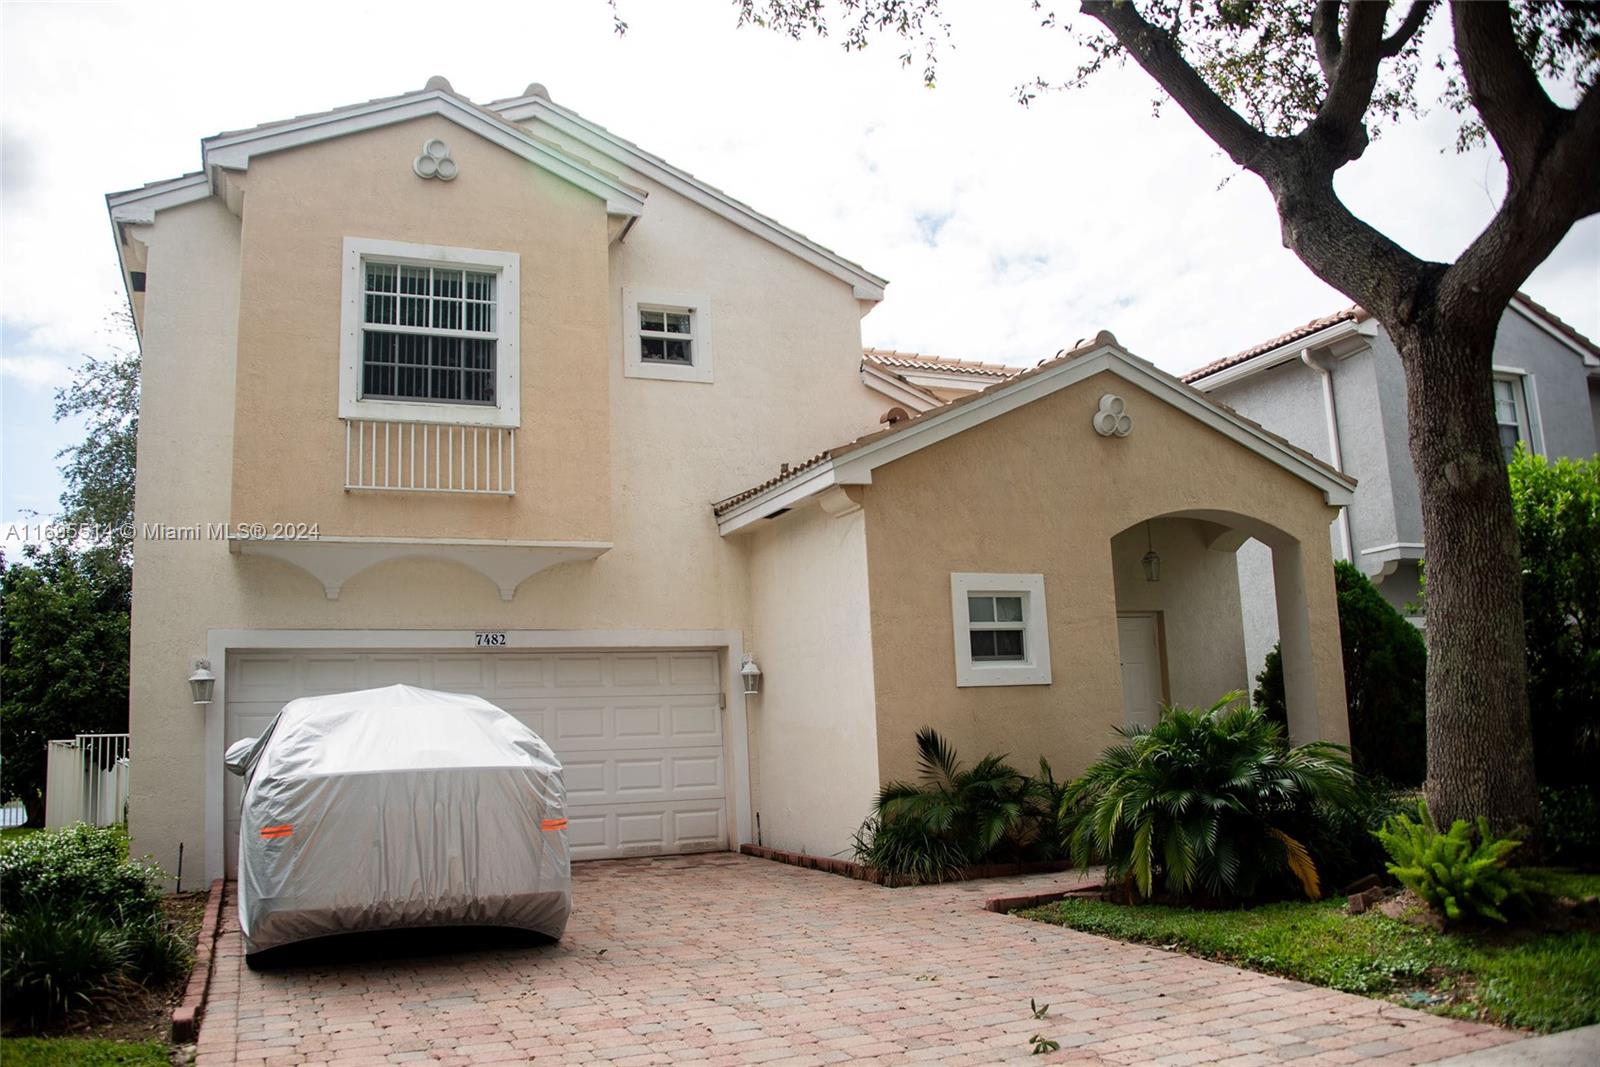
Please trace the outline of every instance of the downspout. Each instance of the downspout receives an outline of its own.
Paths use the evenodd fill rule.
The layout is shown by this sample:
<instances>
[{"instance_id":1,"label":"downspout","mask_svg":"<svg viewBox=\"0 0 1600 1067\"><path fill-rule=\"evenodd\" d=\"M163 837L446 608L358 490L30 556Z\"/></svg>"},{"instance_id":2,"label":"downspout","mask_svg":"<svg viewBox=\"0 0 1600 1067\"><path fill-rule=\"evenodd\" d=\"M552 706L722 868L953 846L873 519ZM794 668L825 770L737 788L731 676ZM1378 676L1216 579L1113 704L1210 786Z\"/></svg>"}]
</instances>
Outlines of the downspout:
<instances>
[{"instance_id":1,"label":"downspout","mask_svg":"<svg viewBox=\"0 0 1600 1067\"><path fill-rule=\"evenodd\" d=\"M1305 348L1300 354L1300 360L1308 368L1320 375L1322 383L1323 401L1332 466L1340 473L1344 473L1341 441L1331 369L1323 360L1314 354L1312 348ZM1348 506L1341 506L1339 517L1339 527L1342 552L1345 560L1354 563L1352 538Z\"/></svg>"}]
</instances>

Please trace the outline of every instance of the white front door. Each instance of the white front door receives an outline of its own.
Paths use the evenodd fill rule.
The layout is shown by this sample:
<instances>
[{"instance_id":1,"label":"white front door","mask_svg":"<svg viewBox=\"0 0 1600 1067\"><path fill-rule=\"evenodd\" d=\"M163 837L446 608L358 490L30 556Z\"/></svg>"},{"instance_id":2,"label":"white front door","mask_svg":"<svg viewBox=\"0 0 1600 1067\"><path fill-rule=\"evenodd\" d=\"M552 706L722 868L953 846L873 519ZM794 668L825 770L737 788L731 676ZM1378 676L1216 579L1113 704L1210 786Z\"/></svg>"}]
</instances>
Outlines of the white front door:
<instances>
[{"instance_id":1,"label":"white front door","mask_svg":"<svg viewBox=\"0 0 1600 1067\"><path fill-rule=\"evenodd\" d=\"M1152 613L1117 615L1122 685L1126 725L1154 726L1158 719L1163 696L1157 616Z\"/></svg>"},{"instance_id":2,"label":"white front door","mask_svg":"<svg viewBox=\"0 0 1600 1067\"><path fill-rule=\"evenodd\" d=\"M548 743L562 763L568 802L569 842L573 859L581 859L726 849L729 835L718 655L712 651L372 653L333 651L235 653L227 663L226 745L243 737L258 736L287 701L301 696L342 692L399 683L481 696L522 720ZM225 851L227 876L235 876L241 779L225 774Z\"/></svg>"}]
</instances>

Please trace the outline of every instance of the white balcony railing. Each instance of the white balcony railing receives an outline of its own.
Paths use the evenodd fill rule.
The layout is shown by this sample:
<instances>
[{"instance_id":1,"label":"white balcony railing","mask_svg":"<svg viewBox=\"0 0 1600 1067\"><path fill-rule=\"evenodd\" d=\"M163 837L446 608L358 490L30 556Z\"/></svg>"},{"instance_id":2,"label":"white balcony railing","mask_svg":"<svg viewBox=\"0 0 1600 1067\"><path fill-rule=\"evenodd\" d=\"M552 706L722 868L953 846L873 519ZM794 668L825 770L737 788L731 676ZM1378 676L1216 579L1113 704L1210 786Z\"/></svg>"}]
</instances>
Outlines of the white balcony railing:
<instances>
[{"instance_id":1,"label":"white balcony railing","mask_svg":"<svg viewBox=\"0 0 1600 1067\"><path fill-rule=\"evenodd\" d=\"M356 419L346 419L346 490L428 492L510 495L515 494L515 428Z\"/></svg>"}]
</instances>

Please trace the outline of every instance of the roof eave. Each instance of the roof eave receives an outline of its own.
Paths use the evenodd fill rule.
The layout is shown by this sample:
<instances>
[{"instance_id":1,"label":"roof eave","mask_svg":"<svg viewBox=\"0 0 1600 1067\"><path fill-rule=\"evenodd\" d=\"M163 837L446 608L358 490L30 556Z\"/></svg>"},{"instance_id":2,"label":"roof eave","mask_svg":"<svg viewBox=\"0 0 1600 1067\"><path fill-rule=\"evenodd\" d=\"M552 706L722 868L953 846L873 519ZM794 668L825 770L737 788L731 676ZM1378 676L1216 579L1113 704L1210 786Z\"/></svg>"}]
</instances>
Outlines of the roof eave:
<instances>
[{"instance_id":1,"label":"roof eave","mask_svg":"<svg viewBox=\"0 0 1600 1067\"><path fill-rule=\"evenodd\" d=\"M1194 388L1206 391L1250 377L1296 358L1307 349L1320 348L1349 335L1374 336L1376 332L1376 319L1346 319L1307 335L1265 351L1235 365L1223 368L1199 378L1181 380Z\"/></svg>"}]
</instances>

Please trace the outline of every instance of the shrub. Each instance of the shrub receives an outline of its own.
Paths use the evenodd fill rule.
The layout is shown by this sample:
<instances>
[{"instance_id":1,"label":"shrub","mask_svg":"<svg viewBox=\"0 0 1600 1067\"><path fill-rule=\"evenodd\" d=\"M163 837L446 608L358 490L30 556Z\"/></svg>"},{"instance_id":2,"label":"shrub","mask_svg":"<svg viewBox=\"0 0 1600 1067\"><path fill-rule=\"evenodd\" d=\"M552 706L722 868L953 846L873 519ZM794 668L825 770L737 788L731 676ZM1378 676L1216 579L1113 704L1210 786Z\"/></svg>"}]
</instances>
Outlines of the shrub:
<instances>
[{"instance_id":1,"label":"shrub","mask_svg":"<svg viewBox=\"0 0 1600 1067\"><path fill-rule=\"evenodd\" d=\"M1589 868L1600 866L1600 793L1592 786L1545 786L1540 789L1540 809L1543 825L1541 840L1547 859L1552 863Z\"/></svg>"},{"instance_id":2,"label":"shrub","mask_svg":"<svg viewBox=\"0 0 1600 1067\"><path fill-rule=\"evenodd\" d=\"M1376 835L1393 817L1408 808L1414 809L1415 791L1398 789L1380 779L1370 778L1357 774L1349 798L1338 804L1318 804L1313 822L1307 833L1306 845L1316 860L1325 885L1330 889L1346 885L1364 876L1384 873L1388 856Z\"/></svg>"},{"instance_id":3,"label":"shrub","mask_svg":"<svg viewBox=\"0 0 1600 1067\"><path fill-rule=\"evenodd\" d=\"M126 831L120 827L97 828L81 824L57 831L33 834L0 845L0 911L8 915L22 913L39 906L60 906L134 921L159 914L160 872L154 867L128 859Z\"/></svg>"},{"instance_id":4,"label":"shrub","mask_svg":"<svg viewBox=\"0 0 1600 1067\"><path fill-rule=\"evenodd\" d=\"M949 742L929 726L917 733L919 771L918 782L892 782L881 788L872 812L853 837L853 851L858 861L876 869L920 881L942 881L965 867L984 863L1056 858L1060 836L1055 826L1064 787L1056 783L1048 761L1040 759L1040 778L1030 779L1005 762L1005 755L986 755L969 769L964 767Z\"/></svg>"},{"instance_id":5,"label":"shrub","mask_svg":"<svg viewBox=\"0 0 1600 1067\"><path fill-rule=\"evenodd\" d=\"M40 1019L82 1006L96 996L126 982L167 981L183 976L191 962L189 946L162 914L159 869L127 858L126 834L119 828L94 828L82 824L63 830L38 833L0 844L0 931L5 943L0 968L0 993L9 1015Z\"/></svg>"},{"instance_id":6,"label":"shrub","mask_svg":"<svg viewBox=\"0 0 1600 1067\"><path fill-rule=\"evenodd\" d=\"M1519 448L1508 468L1523 567L1523 608L1526 631L1527 682L1538 779L1548 785L1593 784L1595 759L1600 756L1600 455L1587 460L1548 460Z\"/></svg>"},{"instance_id":7,"label":"shrub","mask_svg":"<svg viewBox=\"0 0 1600 1067\"><path fill-rule=\"evenodd\" d=\"M1512 837L1494 838L1486 819L1480 816L1475 825L1457 819L1446 833L1436 830L1424 800L1419 801L1415 820L1404 814L1396 815L1377 836L1393 860L1388 866L1390 873L1451 922L1481 918L1506 923L1507 912L1529 908L1539 890L1531 875L1507 866L1507 858L1522 842Z\"/></svg>"},{"instance_id":8,"label":"shrub","mask_svg":"<svg viewBox=\"0 0 1600 1067\"><path fill-rule=\"evenodd\" d=\"M1384 599L1357 566L1339 560L1334 567L1353 763L1361 772L1403 785L1419 785L1424 777L1426 756L1425 721L1426 646L1420 631ZM1287 725L1280 646L1273 647L1258 678L1253 700L1280 724Z\"/></svg>"},{"instance_id":9,"label":"shrub","mask_svg":"<svg viewBox=\"0 0 1600 1067\"><path fill-rule=\"evenodd\" d=\"M1354 774L1340 746L1319 742L1292 748L1286 743L1282 728L1232 692L1208 709L1168 708L1155 726L1123 728L1124 743L1111 746L1070 788L1063 804L1073 822L1069 844L1074 860L1085 865L1100 857L1107 865L1107 877L1143 897L1151 897L1159 880L1173 896L1212 902L1246 899L1295 885L1313 900L1320 896L1320 875L1312 855L1299 836L1316 823L1318 805L1346 805L1354 787Z\"/></svg>"}]
</instances>

